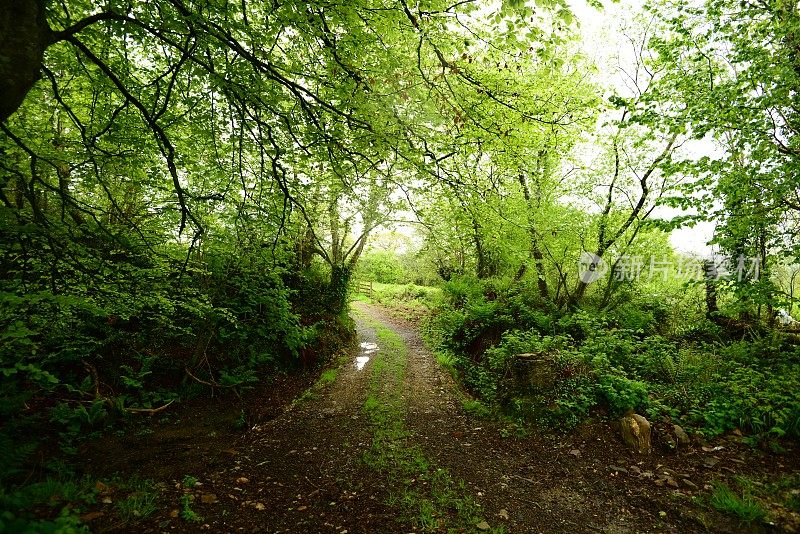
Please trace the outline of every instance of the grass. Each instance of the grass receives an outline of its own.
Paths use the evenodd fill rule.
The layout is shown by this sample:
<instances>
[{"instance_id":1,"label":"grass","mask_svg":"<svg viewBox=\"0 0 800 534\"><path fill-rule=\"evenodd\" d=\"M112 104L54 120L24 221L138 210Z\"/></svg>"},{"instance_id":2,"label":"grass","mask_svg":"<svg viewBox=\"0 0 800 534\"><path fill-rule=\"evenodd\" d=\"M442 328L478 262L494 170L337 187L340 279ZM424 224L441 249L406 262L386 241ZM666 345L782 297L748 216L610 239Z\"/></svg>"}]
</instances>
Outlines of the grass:
<instances>
[{"instance_id":1,"label":"grass","mask_svg":"<svg viewBox=\"0 0 800 534\"><path fill-rule=\"evenodd\" d=\"M351 301L363 302L369 304L373 303L373 300L368 296L361 293L355 293L351 294Z\"/></svg>"},{"instance_id":2,"label":"grass","mask_svg":"<svg viewBox=\"0 0 800 534\"><path fill-rule=\"evenodd\" d=\"M185 475L182 481L182 483L183 487L188 488L193 488L197 485L198 481L199 480L195 477L190 475Z\"/></svg>"},{"instance_id":3,"label":"grass","mask_svg":"<svg viewBox=\"0 0 800 534\"><path fill-rule=\"evenodd\" d=\"M482 418L488 418L492 417L492 410L482 402L473 398L460 388L456 388L454 392L460 401L465 412L475 417ZM431 348L428 339L424 339L425 343L429 346L434 354L439 365L451 375L456 383L461 383L461 378L456 367L457 360L452 353L442 350L435 350ZM357 315L367 322L374 328L381 328L380 324L370 320L357 310L353 310L353 313ZM376 286L391 286L388 284L376 284ZM427 289L439 291L437 288L427 288ZM397 285L396 288L400 288L407 287Z\"/></svg>"},{"instance_id":4,"label":"grass","mask_svg":"<svg viewBox=\"0 0 800 534\"><path fill-rule=\"evenodd\" d=\"M368 466L384 474L394 484L386 503L400 509L401 518L410 522L422 532L473 532L482 520L480 507L468 494L463 484L457 483L446 469L437 467L429 461L420 447L410 442L411 434L405 427L403 420L405 409L401 394L406 371L407 349L399 335L377 322L363 318L376 332L380 349L372 363L369 392L363 408L370 420L374 439L363 459ZM491 530L497 534L503 530Z\"/></svg>"},{"instance_id":5,"label":"grass","mask_svg":"<svg viewBox=\"0 0 800 534\"><path fill-rule=\"evenodd\" d=\"M316 384L318 388L322 388L326 387L331 384L335 381L338 375L339 367L335 367L326 370L322 373Z\"/></svg>"},{"instance_id":6,"label":"grass","mask_svg":"<svg viewBox=\"0 0 800 534\"><path fill-rule=\"evenodd\" d=\"M123 521L128 522L145 518L153 514L157 509L156 502L158 495L156 489L150 480L132 480L127 484L128 488L132 493L122 500L117 502L117 508L119 516Z\"/></svg>"},{"instance_id":7,"label":"grass","mask_svg":"<svg viewBox=\"0 0 800 534\"><path fill-rule=\"evenodd\" d=\"M738 517L741 521L749 523L758 521L762 521L766 518L767 513L761 505L749 495L746 491L740 496L724 483L716 483L709 501L712 506L721 512Z\"/></svg>"},{"instance_id":8,"label":"grass","mask_svg":"<svg viewBox=\"0 0 800 534\"><path fill-rule=\"evenodd\" d=\"M243 430L248 427L248 423L247 414L244 409L241 409L239 415L234 423L234 427L239 430Z\"/></svg>"},{"instance_id":9,"label":"grass","mask_svg":"<svg viewBox=\"0 0 800 534\"><path fill-rule=\"evenodd\" d=\"M324 370L314 384L312 385L293 401L293 405L298 405L316 398L320 392L336 381L341 366L347 362L350 356L349 351L343 349L336 357L331 367Z\"/></svg>"},{"instance_id":10,"label":"grass","mask_svg":"<svg viewBox=\"0 0 800 534\"><path fill-rule=\"evenodd\" d=\"M98 491L90 477L78 478L66 476L62 478L49 477L41 481L12 489L0 485L0 532L88 532L80 523L79 516L86 506L95 503ZM58 518L51 520L32 519L33 511L44 507L61 510Z\"/></svg>"},{"instance_id":11,"label":"grass","mask_svg":"<svg viewBox=\"0 0 800 534\"><path fill-rule=\"evenodd\" d=\"M800 473L793 473L780 475L776 478L765 478L759 479L741 475L734 477L736 484L742 489L743 493L757 499L761 502L768 503L770 508L781 507L796 513L800 513Z\"/></svg>"},{"instance_id":12,"label":"grass","mask_svg":"<svg viewBox=\"0 0 800 534\"><path fill-rule=\"evenodd\" d=\"M461 377L457 367L457 359L452 353L444 350L437 350L433 348L428 336L424 336L423 340L425 343L434 354L439 365L449 373L456 383L461 383Z\"/></svg>"},{"instance_id":13,"label":"grass","mask_svg":"<svg viewBox=\"0 0 800 534\"><path fill-rule=\"evenodd\" d=\"M464 411L474 417L481 418L489 418L492 414L490 409L484 404L478 400L462 397L461 401Z\"/></svg>"},{"instance_id":14,"label":"grass","mask_svg":"<svg viewBox=\"0 0 800 534\"><path fill-rule=\"evenodd\" d=\"M778 500L782 505L796 513L800 513L800 472L788 475L782 475L776 480L766 484L766 490Z\"/></svg>"},{"instance_id":15,"label":"grass","mask_svg":"<svg viewBox=\"0 0 800 534\"><path fill-rule=\"evenodd\" d=\"M433 308L441 295L441 289L436 287L422 286L411 284L388 284L373 282L373 291L371 297L354 291L352 298L354 300L370 303L374 302L390 306L406 308L422 311Z\"/></svg>"},{"instance_id":16,"label":"grass","mask_svg":"<svg viewBox=\"0 0 800 534\"><path fill-rule=\"evenodd\" d=\"M481 418L489 418L493 416L492 410L485 404L479 400L473 398L460 388L456 388L454 392L458 398L465 412L474 417ZM456 384L462 384L462 379L456 366L457 362L455 357L452 353L442 350L436 350L430 347L431 343L425 338L425 342L433 352L440 366L449 372Z\"/></svg>"},{"instance_id":17,"label":"grass","mask_svg":"<svg viewBox=\"0 0 800 534\"><path fill-rule=\"evenodd\" d=\"M742 475L735 475L727 484L720 481L713 482L714 488L708 498L696 497L695 503L699 506L709 506L723 513L737 518L744 524L755 524L766 522L781 524L782 520L800 512L800 472L775 476L763 474L758 476Z\"/></svg>"},{"instance_id":18,"label":"grass","mask_svg":"<svg viewBox=\"0 0 800 534\"><path fill-rule=\"evenodd\" d=\"M193 522L202 522L204 519L191 509L191 500L189 494L182 495L180 517L186 521Z\"/></svg>"},{"instance_id":19,"label":"grass","mask_svg":"<svg viewBox=\"0 0 800 534\"><path fill-rule=\"evenodd\" d=\"M90 503L94 502L96 492L90 479L86 478L78 480L71 478L60 479L54 478L48 478L43 481L27 485L8 493L3 492L0 496L0 504L4 507L21 509L32 508L44 505L61 506L65 503L75 503L79 502Z\"/></svg>"}]
</instances>

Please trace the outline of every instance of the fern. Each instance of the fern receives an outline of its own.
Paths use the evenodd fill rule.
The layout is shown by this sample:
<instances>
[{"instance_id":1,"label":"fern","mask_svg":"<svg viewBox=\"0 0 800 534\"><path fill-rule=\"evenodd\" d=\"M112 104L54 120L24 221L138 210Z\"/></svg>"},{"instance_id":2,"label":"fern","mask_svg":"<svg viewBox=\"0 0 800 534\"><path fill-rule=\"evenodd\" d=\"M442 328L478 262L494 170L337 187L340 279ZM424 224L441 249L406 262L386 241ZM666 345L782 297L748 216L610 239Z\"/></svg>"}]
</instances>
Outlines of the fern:
<instances>
[{"instance_id":1,"label":"fern","mask_svg":"<svg viewBox=\"0 0 800 534\"><path fill-rule=\"evenodd\" d=\"M9 436L4 433L0 433L0 484L4 484L9 479L22 472L22 466L27 459L35 452L37 446L36 442L20 444L17 440L12 440Z\"/></svg>"}]
</instances>

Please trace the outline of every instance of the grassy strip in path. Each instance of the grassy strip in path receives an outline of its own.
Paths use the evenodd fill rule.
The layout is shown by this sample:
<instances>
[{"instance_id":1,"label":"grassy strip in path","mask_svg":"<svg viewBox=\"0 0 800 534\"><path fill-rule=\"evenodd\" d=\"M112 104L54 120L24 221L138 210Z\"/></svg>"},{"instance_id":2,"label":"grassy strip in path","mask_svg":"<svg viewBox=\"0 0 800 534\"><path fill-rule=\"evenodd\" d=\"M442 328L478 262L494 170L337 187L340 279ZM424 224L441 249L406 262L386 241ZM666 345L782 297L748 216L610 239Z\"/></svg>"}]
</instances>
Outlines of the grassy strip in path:
<instances>
[{"instance_id":1,"label":"grassy strip in path","mask_svg":"<svg viewBox=\"0 0 800 534\"><path fill-rule=\"evenodd\" d=\"M321 373L318 379L300 395L292 401L291 407L300 405L318 397L319 393L335 382L341 367L349 361L350 355L350 349L341 350L334 356L333 363Z\"/></svg>"},{"instance_id":2,"label":"grassy strip in path","mask_svg":"<svg viewBox=\"0 0 800 534\"><path fill-rule=\"evenodd\" d=\"M456 483L447 470L432 465L419 446L410 443L411 433L405 428L403 417L406 411L402 396L407 358L407 349L399 335L381 324L364 317L364 319L377 333L379 351L373 361L369 393L363 409L369 417L373 430L373 441L370 449L364 456L365 464L386 475L395 488L391 493L388 504L400 508L403 520L412 522L416 528L426 532L460 532L483 531L503 533L502 527L493 529L482 519L480 506L468 495L463 483Z\"/></svg>"}]
</instances>

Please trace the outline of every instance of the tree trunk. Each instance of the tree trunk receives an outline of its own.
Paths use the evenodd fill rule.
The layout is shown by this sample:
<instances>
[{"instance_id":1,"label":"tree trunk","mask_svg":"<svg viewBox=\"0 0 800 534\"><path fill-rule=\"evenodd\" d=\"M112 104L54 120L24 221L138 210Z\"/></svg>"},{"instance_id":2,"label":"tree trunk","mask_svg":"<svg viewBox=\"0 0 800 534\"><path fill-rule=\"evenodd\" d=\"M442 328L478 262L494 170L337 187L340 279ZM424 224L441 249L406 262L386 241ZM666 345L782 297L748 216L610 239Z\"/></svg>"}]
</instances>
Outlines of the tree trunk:
<instances>
[{"instance_id":1,"label":"tree trunk","mask_svg":"<svg viewBox=\"0 0 800 534\"><path fill-rule=\"evenodd\" d=\"M332 265L329 286L327 291L328 303L328 307L332 313L337 314L341 312L345 309L347 302L347 295L349 282L352 272L350 268L346 266L336 265Z\"/></svg>"},{"instance_id":2,"label":"tree trunk","mask_svg":"<svg viewBox=\"0 0 800 534\"><path fill-rule=\"evenodd\" d=\"M71 191L70 190L72 181L71 170L70 166L65 159L61 158L56 165L56 172L58 179L58 185L61 208L61 220L64 221L65 212L68 212L72 219L76 224L81 225L85 222L81 213L72 203ZM59 155L66 155L64 140L64 131L60 115L56 119L54 137L52 143Z\"/></svg>"},{"instance_id":3,"label":"tree trunk","mask_svg":"<svg viewBox=\"0 0 800 534\"><path fill-rule=\"evenodd\" d=\"M706 316L709 320L717 322L718 316L717 290L712 280L716 277L716 267L713 262L713 260L706 260L703 264L705 278L706 306Z\"/></svg>"},{"instance_id":4,"label":"tree trunk","mask_svg":"<svg viewBox=\"0 0 800 534\"><path fill-rule=\"evenodd\" d=\"M760 259L758 280L763 279L768 283L767 289L768 291L766 306L767 312L767 323L770 327L774 326L776 317L773 302L773 298L772 285L768 282L770 281L768 260L766 227L761 226L758 238ZM759 304L759 319L761 316L761 304Z\"/></svg>"},{"instance_id":5,"label":"tree trunk","mask_svg":"<svg viewBox=\"0 0 800 534\"><path fill-rule=\"evenodd\" d=\"M545 277L544 258L539 242L539 236L537 231L533 214L532 198L527 180L524 174L520 173L518 177L519 182L522 188L523 195L528 205L528 219L530 238L530 251L533 258L536 269L537 281L537 286L540 298L546 302L550 300L549 295L549 288ZM540 152L538 168L542 168L541 160L546 154ZM541 188L537 187L539 190L539 196L541 196ZM525 274L521 269L520 273Z\"/></svg>"},{"instance_id":6,"label":"tree trunk","mask_svg":"<svg viewBox=\"0 0 800 534\"><path fill-rule=\"evenodd\" d=\"M300 233L295 244L298 267L300 271L304 271L310 268L316 251L313 228L309 225L307 225L304 231Z\"/></svg>"},{"instance_id":7,"label":"tree trunk","mask_svg":"<svg viewBox=\"0 0 800 534\"><path fill-rule=\"evenodd\" d=\"M29 91L39 78L45 49L51 44L52 34L45 17L45 0L7 0L0 3L0 122L5 122L21 105Z\"/></svg>"},{"instance_id":8,"label":"tree trunk","mask_svg":"<svg viewBox=\"0 0 800 534\"><path fill-rule=\"evenodd\" d=\"M488 264L485 252L483 246L482 238L480 234L480 226L475 217L472 217L473 239L473 243L475 248L477 264L476 267L476 276L480 279L488 278Z\"/></svg>"},{"instance_id":9,"label":"tree trunk","mask_svg":"<svg viewBox=\"0 0 800 534\"><path fill-rule=\"evenodd\" d=\"M537 273L537 286L541 299L546 302L550 300L548 284L544 274L544 257L539 245L535 230L532 229L531 246L531 250Z\"/></svg>"},{"instance_id":10,"label":"tree trunk","mask_svg":"<svg viewBox=\"0 0 800 534\"><path fill-rule=\"evenodd\" d=\"M589 284L594 282L588 282L583 279L580 279L575 292L572 296L569 302L569 307L577 307L580 303ZM603 257L607 250L607 247L601 244L593 255L603 261Z\"/></svg>"}]
</instances>

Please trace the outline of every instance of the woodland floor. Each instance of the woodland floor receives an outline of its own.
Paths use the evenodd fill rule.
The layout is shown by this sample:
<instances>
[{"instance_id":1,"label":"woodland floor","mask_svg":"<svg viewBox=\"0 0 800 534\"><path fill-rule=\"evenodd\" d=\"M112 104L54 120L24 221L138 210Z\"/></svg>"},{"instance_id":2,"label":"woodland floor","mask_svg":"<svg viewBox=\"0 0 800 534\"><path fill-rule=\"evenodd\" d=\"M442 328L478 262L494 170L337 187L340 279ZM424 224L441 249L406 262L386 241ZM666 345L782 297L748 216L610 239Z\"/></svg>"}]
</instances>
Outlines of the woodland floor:
<instances>
[{"instance_id":1,"label":"woodland floor","mask_svg":"<svg viewBox=\"0 0 800 534\"><path fill-rule=\"evenodd\" d=\"M800 471L800 459L794 450L777 457L745 445L737 435L705 443L698 442L674 453L658 449L645 459L629 453L608 423L593 423L563 435L509 435L502 423L473 417L464 411L456 384L421 341L416 323L377 305L354 303L360 345L341 366L335 380L323 388L310 388L315 377L283 376L241 402L193 404L143 423L139 429L101 439L81 450L86 472L100 480L150 479L156 484L155 511L146 518L121 520L113 503L127 497L122 483L104 482L97 502L84 517L93 531L186 532L250 532L403 533L427 531L564 532L715 532L768 531L768 526L749 527L698 503L708 497L711 479L724 480L741 473L765 478ZM405 346L392 361L384 361L386 335ZM233 423L244 408L248 421L246 428L237 430ZM370 358L360 370L356 364L357 357ZM197 485L186 484L186 475L197 478ZM188 519L183 511L188 507L197 515ZM783 527L791 532L791 518Z\"/></svg>"}]
</instances>

